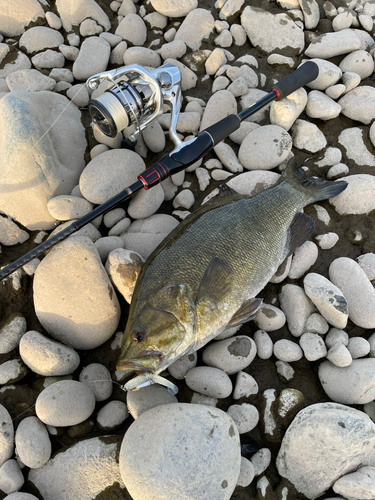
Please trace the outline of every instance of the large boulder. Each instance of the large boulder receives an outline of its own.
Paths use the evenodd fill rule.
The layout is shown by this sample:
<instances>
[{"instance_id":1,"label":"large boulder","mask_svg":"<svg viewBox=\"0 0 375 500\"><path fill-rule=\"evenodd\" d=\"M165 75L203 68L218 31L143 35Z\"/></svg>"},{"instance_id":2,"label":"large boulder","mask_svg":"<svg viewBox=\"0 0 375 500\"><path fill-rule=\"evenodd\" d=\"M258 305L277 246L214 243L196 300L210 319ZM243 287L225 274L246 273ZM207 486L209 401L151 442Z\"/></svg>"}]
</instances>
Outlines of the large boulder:
<instances>
[{"instance_id":1,"label":"large boulder","mask_svg":"<svg viewBox=\"0 0 375 500\"><path fill-rule=\"evenodd\" d=\"M34 93L23 91L17 91L6 94L0 101L0 154L2 159L0 182L0 211L13 218L31 230L48 230L54 226L55 220L47 210L47 203L51 197L63 194L68 194L77 183L84 166L84 154L86 147L85 131L81 121L81 114L77 107L73 106L66 107L69 102L67 98L56 93L45 91Z\"/></svg>"}]
</instances>

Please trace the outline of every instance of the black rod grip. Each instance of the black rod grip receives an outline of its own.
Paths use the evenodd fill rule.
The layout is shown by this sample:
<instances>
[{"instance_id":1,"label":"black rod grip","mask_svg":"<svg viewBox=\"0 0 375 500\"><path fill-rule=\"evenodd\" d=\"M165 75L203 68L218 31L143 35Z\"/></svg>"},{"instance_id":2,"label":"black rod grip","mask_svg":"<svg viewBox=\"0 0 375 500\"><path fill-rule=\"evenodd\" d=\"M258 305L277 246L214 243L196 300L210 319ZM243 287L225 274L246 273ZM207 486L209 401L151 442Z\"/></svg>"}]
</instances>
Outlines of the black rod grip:
<instances>
[{"instance_id":1,"label":"black rod grip","mask_svg":"<svg viewBox=\"0 0 375 500\"><path fill-rule=\"evenodd\" d=\"M279 93L277 100L282 99L301 87L309 83L317 78L319 73L319 68L317 64L312 61L308 61L300 66L292 73L283 79L275 85L274 90Z\"/></svg>"},{"instance_id":2,"label":"black rod grip","mask_svg":"<svg viewBox=\"0 0 375 500\"><path fill-rule=\"evenodd\" d=\"M223 140L240 127L241 121L238 115L231 114L221 120L215 124L210 126L203 131L209 133L213 140L215 146Z\"/></svg>"}]
</instances>

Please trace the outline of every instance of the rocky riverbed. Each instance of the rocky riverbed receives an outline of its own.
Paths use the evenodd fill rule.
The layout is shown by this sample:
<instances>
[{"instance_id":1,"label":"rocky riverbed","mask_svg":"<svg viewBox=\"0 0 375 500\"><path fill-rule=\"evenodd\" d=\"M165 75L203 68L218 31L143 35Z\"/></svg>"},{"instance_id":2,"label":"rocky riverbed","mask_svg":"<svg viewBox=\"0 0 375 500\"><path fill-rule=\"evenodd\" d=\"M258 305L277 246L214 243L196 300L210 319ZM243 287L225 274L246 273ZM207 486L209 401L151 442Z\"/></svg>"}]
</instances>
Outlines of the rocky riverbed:
<instances>
[{"instance_id":1,"label":"rocky riverbed","mask_svg":"<svg viewBox=\"0 0 375 500\"><path fill-rule=\"evenodd\" d=\"M168 135L169 117L167 111L140 135L134 151L122 148L123 133L110 140L90 123L88 100L102 94L104 86L93 92L84 83L93 74L135 63L152 70L169 61L181 70L183 101L176 131L184 141L228 115L242 110L268 93L276 82L310 59L319 66L319 77L307 86L255 113L210 153L191 167L101 216L39 259L35 259L0 284L0 500L110 500L115 499L152 500L349 499L375 499L375 173L374 0L276 0L217 0L215 4L206 0L1 0L0 21L0 266L5 266L133 183L144 169L174 147ZM337 197L304 208L316 223L312 237L291 256L259 295L265 300L254 321L227 331L200 351L175 362L164 375L179 387L177 396L157 384L126 394L121 388L130 375L115 370L136 276L143 262L179 222L216 194L222 181L241 194L254 195L275 184L292 156L310 177L347 180L348 188Z\"/></svg>"}]
</instances>

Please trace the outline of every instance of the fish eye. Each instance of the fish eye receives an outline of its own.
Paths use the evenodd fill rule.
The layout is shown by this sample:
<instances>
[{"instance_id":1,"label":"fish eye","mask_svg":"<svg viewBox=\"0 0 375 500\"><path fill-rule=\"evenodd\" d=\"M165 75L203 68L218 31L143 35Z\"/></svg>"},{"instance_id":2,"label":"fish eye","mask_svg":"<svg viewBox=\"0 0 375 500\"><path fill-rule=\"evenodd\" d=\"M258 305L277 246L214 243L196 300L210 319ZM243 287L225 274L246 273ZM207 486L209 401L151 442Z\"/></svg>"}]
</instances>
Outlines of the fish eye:
<instances>
[{"instance_id":1,"label":"fish eye","mask_svg":"<svg viewBox=\"0 0 375 500\"><path fill-rule=\"evenodd\" d=\"M143 339L145 335L146 334L142 331L138 331L134 333L133 340L136 342L141 342Z\"/></svg>"}]
</instances>

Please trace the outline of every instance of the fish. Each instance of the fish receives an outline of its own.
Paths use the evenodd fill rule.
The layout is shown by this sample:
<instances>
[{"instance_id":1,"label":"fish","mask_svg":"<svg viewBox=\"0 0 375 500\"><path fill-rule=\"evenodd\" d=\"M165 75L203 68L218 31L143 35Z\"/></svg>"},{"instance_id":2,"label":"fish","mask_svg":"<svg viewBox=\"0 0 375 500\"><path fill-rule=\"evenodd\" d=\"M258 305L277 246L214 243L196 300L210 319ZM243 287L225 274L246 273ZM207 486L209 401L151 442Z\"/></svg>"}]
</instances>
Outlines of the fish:
<instances>
[{"instance_id":1,"label":"fish","mask_svg":"<svg viewBox=\"0 0 375 500\"><path fill-rule=\"evenodd\" d=\"M116 370L133 370L140 374L146 373L149 382L179 358L199 349L228 328L240 325L254 318L263 301L257 297L284 261L311 236L314 228L313 219L301 211L306 205L337 196L347 187L346 181L329 181L307 176L292 158L283 172L277 184L252 197L235 193L224 184L219 194L190 215L165 238L144 263L135 286ZM135 384L129 384L132 391Z\"/></svg>"}]
</instances>

